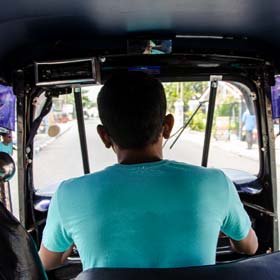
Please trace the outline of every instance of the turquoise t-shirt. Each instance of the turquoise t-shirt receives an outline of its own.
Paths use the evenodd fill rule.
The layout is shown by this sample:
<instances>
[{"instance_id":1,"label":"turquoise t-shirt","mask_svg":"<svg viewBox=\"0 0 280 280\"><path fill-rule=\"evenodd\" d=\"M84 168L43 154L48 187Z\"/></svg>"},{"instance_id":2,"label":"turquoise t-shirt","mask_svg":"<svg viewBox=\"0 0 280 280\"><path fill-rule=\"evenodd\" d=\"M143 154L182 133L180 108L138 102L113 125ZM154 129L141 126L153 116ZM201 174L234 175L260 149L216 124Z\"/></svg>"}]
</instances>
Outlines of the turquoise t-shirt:
<instances>
[{"instance_id":1,"label":"turquoise t-shirt","mask_svg":"<svg viewBox=\"0 0 280 280\"><path fill-rule=\"evenodd\" d=\"M79 252L84 270L95 267L144 267L148 268L181 267L214 264L218 237L220 230L235 240L243 240L247 235L251 226L248 215L245 211L234 186L221 170L210 169L167 160L163 160L158 162L127 165L117 164L107 168L103 171L72 179L63 182L52 199L49 210L47 222L43 235L43 244L49 251L60 252L65 251L74 242Z\"/></svg>"}]
</instances>

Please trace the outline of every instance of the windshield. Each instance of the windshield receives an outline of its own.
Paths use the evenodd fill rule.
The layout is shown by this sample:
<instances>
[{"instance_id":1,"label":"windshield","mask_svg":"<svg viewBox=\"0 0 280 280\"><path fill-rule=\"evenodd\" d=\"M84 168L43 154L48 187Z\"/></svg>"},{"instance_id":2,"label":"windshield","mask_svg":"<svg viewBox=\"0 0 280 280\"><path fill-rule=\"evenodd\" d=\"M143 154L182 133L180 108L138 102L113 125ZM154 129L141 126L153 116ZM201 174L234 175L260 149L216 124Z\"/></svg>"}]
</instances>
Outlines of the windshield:
<instances>
[{"instance_id":1,"label":"windshield","mask_svg":"<svg viewBox=\"0 0 280 280\"><path fill-rule=\"evenodd\" d=\"M209 150L208 167L228 169L235 169L248 172L256 175L259 171L258 135L253 102L248 96L249 89L244 90L237 84L229 82L219 82L214 112L213 124ZM41 189L66 179L83 175L83 169L81 153L73 94L68 94L53 99L53 107L48 116L44 118L39 129L34 141L35 154L34 159L34 185L36 189ZM167 100L167 111L175 116L175 124L172 137L164 145L164 158L197 165L201 165L206 125L208 113L208 102L210 91L208 80L201 82L174 82L164 83ZM82 87L82 99L90 167L90 171L94 172L105 168L110 165L117 163L116 157L113 151L105 148L96 131L96 127L100 122L96 102L97 95L101 86ZM54 137L50 137L48 132L53 123L59 127L59 134ZM192 119L170 150L170 147L181 130L192 116Z\"/></svg>"}]
</instances>

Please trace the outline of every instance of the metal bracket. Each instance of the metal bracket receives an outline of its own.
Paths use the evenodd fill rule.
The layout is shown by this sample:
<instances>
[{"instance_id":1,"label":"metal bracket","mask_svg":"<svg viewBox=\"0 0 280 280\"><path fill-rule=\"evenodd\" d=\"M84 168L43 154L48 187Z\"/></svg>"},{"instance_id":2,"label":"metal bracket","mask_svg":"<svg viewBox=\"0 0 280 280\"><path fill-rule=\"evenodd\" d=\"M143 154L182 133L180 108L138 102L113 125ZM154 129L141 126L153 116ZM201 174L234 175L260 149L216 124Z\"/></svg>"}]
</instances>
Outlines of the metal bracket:
<instances>
[{"instance_id":1,"label":"metal bracket","mask_svg":"<svg viewBox=\"0 0 280 280\"><path fill-rule=\"evenodd\" d=\"M258 205L251 203L243 201L241 202L246 206L256 210L260 212L261 213L265 214L272 217L277 217L277 214L266 209Z\"/></svg>"},{"instance_id":2,"label":"metal bracket","mask_svg":"<svg viewBox=\"0 0 280 280\"><path fill-rule=\"evenodd\" d=\"M264 152L268 151L267 150L268 144L268 140L269 140L267 135L263 135L262 137L263 141L263 147L261 147L261 151Z\"/></svg>"},{"instance_id":3,"label":"metal bracket","mask_svg":"<svg viewBox=\"0 0 280 280\"><path fill-rule=\"evenodd\" d=\"M257 99L257 94L255 92L251 92L250 95L251 99L254 101L258 100Z\"/></svg>"},{"instance_id":4,"label":"metal bracket","mask_svg":"<svg viewBox=\"0 0 280 280\"><path fill-rule=\"evenodd\" d=\"M210 75L210 82L217 81L222 81L223 80L223 76L221 75Z\"/></svg>"},{"instance_id":5,"label":"metal bracket","mask_svg":"<svg viewBox=\"0 0 280 280\"><path fill-rule=\"evenodd\" d=\"M50 88L46 90L46 96L59 97L60 95L71 94L72 92L72 87L68 87L70 86L66 87L62 87Z\"/></svg>"}]
</instances>

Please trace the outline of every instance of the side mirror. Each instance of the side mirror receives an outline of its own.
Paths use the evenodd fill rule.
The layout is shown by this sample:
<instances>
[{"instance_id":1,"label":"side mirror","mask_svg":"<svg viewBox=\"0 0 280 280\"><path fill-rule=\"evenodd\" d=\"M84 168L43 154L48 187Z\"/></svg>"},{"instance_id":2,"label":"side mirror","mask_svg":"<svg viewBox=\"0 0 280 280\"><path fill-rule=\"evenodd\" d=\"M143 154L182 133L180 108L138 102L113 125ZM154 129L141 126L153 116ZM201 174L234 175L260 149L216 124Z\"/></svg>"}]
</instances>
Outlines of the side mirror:
<instances>
[{"instance_id":1,"label":"side mirror","mask_svg":"<svg viewBox=\"0 0 280 280\"><path fill-rule=\"evenodd\" d=\"M56 137L60 132L60 127L56 124L52 125L50 125L48 129L48 135L51 137Z\"/></svg>"},{"instance_id":2,"label":"side mirror","mask_svg":"<svg viewBox=\"0 0 280 280\"><path fill-rule=\"evenodd\" d=\"M15 163L13 159L9 154L4 152L0 152L0 182L5 182L11 180L15 173Z\"/></svg>"},{"instance_id":3,"label":"side mirror","mask_svg":"<svg viewBox=\"0 0 280 280\"><path fill-rule=\"evenodd\" d=\"M14 176L15 172L15 163L11 156L7 153L3 152L0 152L0 200L4 205L10 212L13 212L12 205L10 187L9 180Z\"/></svg>"}]
</instances>

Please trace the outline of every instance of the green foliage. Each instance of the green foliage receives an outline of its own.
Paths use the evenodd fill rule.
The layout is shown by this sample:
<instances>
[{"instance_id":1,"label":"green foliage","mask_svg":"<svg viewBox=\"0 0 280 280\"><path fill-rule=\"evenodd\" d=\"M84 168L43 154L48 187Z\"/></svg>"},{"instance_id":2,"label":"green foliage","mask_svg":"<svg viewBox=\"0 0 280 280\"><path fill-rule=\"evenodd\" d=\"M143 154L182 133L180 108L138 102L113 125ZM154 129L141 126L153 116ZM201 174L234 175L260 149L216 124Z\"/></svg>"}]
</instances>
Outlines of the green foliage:
<instances>
[{"instance_id":1,"label":"green foliage","mask_svg":"<svg viewBox=\"0 0 280 280\"><path fill-rule=\"evenodd\" d=\"M186 106L191 99L199 99L204 92L206 90L208 86L208 82L174 82L170 83L163 83L165 90L168 105L167 106L167 110L170 112L174 113L174 104L177 100L182 99L185 105Z\"/></svg>"},{"instance_id":2,"label":"green foliage","mask_svg":"<svg viewBox=\"0 0 280 280\"><path fill-rule=\"evenodd\" d=\"M237 115L239 114L240 106L239 104L233 96L227 96L220 105L218 105L216 110L218 116L232 116L234 110L235 115Z\"/></svg>"},{"instance_id":3,"label":"green foliage","mask_svg":"<svg viewBox=\"0 0 280 280\"><path fill-rule=\"evenodd\" d=\"M206 114L199 110L193 118L189 125L189 127L191 130L200 131L204 131L206 126ZM191 117L192 113L193 112L187 112L186 115L186 121Z\"/></svg>"},{"instance_id":4,"label":"green foliage","mask_svg":"<svg viewBox=\"0 0 280 280\"><path fill-rule=\"evenodd\" d=\"M87 108L88 109L94 106L94 104L89 98L89 97L83 94L82 96L82 100L83 108Z\"/></svg>"},{"instance_id":5,"label":"green foliage","mask_svg":"<svg viewBox=\"0 0 280 280\"><path fill-rule=\"evenodd\" d=\"M82 88L82 93L81 91L82 96L82 100L83 108L87 108L86 109L93 107L95 104L94 102L90 100L88 96L85 94L89 91L84 88ZM75 105L74 94L75 93L71 93L71 94L64 95L64 96L57 99L56 103L68 104L72 104Z\"/></svg>"},{"instance_id":6,"label":"green foliage","mask_svg":"<svg viewBox=\"0 0 280 280\"><path fill-rule=\"evenodd\" d=\"M237 100L230 100L230 98L226 99L228 100L225 100L226 103L221 104L217 106L214 117L214 123L217 116L230 117L230 123L228 129L231 130L238 130L240 125L239 122L240 104L235 101Z\"/></svg>"},{"instance_id":7,"label":"green foliage","mask_svg":"<svg viewBox=\"0 0 280 280\"><path fill-rule=\"evenodd\" d=\"M230 128L229 126L230 130L237 130L239 126L239 122L236 120L232 120L230 124Z\"/></svg>"},{"instance_id":8,"label":"green foliage","mask_svg":"<svg viewBox=\"0 0 280 280\"><path fill-rule=\"evenodd\" d=\"M164 83L163 86L164 86L167 100L167 111L173 113L175 112L174 103L179 100L182 99L184 103L186 110L189 100L198 100L208 87L208 82L173 82L171 83ZM201 131L205 130L206 120L206 114L201 111L200 109L194 117L189 126L192 130ZM185 112L185 120L186 122L193 112Z\"/></svg>"},{"instance_id":9,"label":"green foliage","mask_svg":"<svg viewBox=\"0 0 280 280\"><path fill-rule=\"evenodd\" d=\"M217 115L222 116L230 116L232 112L232 104L222 104L218 106L217 107Z\"/></svg>"}]
</instances>

